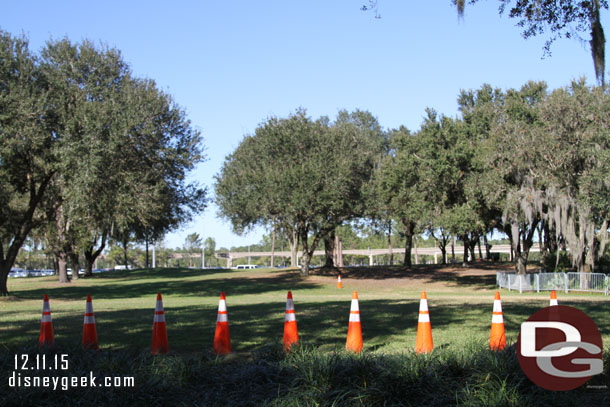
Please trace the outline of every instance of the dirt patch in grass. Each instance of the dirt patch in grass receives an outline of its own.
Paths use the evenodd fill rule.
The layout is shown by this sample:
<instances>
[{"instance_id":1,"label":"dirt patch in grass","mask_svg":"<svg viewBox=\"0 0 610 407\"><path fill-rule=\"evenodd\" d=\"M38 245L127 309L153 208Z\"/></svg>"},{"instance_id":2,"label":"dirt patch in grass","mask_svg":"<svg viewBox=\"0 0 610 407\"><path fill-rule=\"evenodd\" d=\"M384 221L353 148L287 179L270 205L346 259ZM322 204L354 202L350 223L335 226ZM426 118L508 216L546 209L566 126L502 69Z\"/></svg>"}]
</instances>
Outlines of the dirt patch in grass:
<instances>
[{"instance_id":1,"label":"dirt patch in grass","mask_svg":"<svg viewBox=\"0 0 610 407\"><path fill-rule=\"evenodd\" d=\"M429 289L449 289L459 286L492 289L495 285L497 271L514 271L514 266L509 263L477 263L466 267L459 265L415 265L411 267L399 266L380 266L332 268L324 267L311 270L309 281L328 284L332 281L336 281L336 277L340 274L344 283L356 288L361 287L368 287L373 288L387 286L398 288L416 288L425 286Z\"/></svg>"}]
</instances>

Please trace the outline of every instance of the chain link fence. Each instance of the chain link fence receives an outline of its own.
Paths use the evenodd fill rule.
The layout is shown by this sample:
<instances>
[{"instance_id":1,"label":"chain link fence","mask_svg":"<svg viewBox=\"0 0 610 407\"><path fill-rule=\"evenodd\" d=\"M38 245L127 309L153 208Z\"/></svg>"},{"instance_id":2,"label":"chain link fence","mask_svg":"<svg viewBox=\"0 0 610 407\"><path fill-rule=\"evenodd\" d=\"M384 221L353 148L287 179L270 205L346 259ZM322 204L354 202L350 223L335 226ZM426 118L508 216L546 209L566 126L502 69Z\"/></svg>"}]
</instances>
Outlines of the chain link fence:
<instances>
[{"instance_id":1,"label":"chain link fence","mask_svg":"<svg viewBox=\"0 0 610 407\"><path fill-rule=\"evenodd\" d=\"M609 276L601 273L579 273L575 272L561 273L532 273L524 275L517 275L516 273L500 272L496 272L496 281L498 286L510 290L516 290L520 292L527 291L563 291L567 294L569 291L590 292L597 292L609 295Z\"/></svg>"}]
</instances>

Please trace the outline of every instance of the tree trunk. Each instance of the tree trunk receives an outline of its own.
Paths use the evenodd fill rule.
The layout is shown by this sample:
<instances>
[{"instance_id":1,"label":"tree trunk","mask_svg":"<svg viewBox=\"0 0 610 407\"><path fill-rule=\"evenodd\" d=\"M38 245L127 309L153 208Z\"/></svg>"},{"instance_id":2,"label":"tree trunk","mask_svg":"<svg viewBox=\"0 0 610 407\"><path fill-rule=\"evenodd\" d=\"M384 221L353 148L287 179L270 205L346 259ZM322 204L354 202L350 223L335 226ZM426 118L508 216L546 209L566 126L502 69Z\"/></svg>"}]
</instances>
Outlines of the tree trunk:
<instances>
[{"instance_id":1,"label":"tree trunk","mask_svg":"<svg viewBox=\"0 0 610 407\"><path fill-rule=\"evenodd\" d=\"M0 261L0 296L8 296L8 288L7 284L8 280L8 275L12 266L15 262L4 261Z\"/></svg>"},{"instance_id":2,"label":"tree trunk","mask_svg":"<svg viewBox=\"0 0 610 407\"><path fill-rule=\"evenodd\" d=\"M309 265L311 258L308 245L308 233L307 228L301 226L300 231L301 235L300 238L302 246L301 267L300 275L304 276L309 276Z\"/></svg>"},{"instance_id":3,"label":"tree trunk","mask_svg":"<svg viewBox=\"0 0 610 407\"><path fill-rule=\"evenodd\" d=\"M146 233L145 238L145 268L149 268L149 246L148 233Z\"/></svg>"},{"instance_id":4,"label":"tree trunk","mask_svg":"<svg viewBox=\"0 0 610 407\"><path fill-rule=\"evenodd\" d=\"M331 267L331 268L335 266L334 260L335 242L335 228L329 234L324 237L325 257L325 267Z\"/></svg>"},{"instance_id":5,"label":"tree trunk","mask_svg":"<svg viewBox=\"0 0 610 407\"><path fill-rule=\"evenodd\" d=\"M275 253L274 255L275 249L276 232L275 227L272 232L272 239L271 252L270 267L273 268L274 266L274 261Z\"/></svg>"},{"instance_id":6,"label":"tree trunk","mask_svg":"<svg viewBox=\"0 0 610 407\"><path fill-rule=\"evenodd\" d=\"M392 222L391 219L388 223L388 227L387 240L389 255L389 265L393 265L393 254L391 238L392 226Z\"/></svg>"},{"instance_id":7,"label":"tree trunk","mask_svg":"<svg viewBox=\"0 0 610 407\"><path fill-rule=\"evenodd\" d=\"M463 244L463 250L464 248L463 255L463 261L462 265L463 267L467 266L468 262L468 256L469 242L468 235L464 235L462 236Z\"/></svg>"},{"instance_id":8,"label":"tree trunk","mask_svg":"<svg viewBox=\"0 0 610 407\"><path fill-rule=\"evenodd\" d=\"M529 252L533 244L533 238L537 225L539 221L535 218L531 223L522 227L516 222L511 223L511 234L513 237L513 241L512 246L515 253L516 265L516 273L523 275L526 273L527 261L529 254ZM523 239L520 239L522 235Z\"/></svg>"},{"instance_id":9,"label":"tree trunk","mask_svg":"<svg viewBox=\"0 0 610 407\"><path fill-rule=\"evenodd\" d=\"M480 238L480 236L477 240L478 252L479 256L479 260L480 262L483 258L481 247Z\"/></svg>"},{"instance_id":10,"label":"tree trunk","mask_svg":"<svg viewBox=\"0 0 610 407\"><path fill-rule=\"evenodd\" d=\"M475 248L476 246L475 239L471 238L470 237L468 245L470 253L470 256L471 262L475 262L476 257L475 254ZM468 236L467 237L468 239Z\"/></svg>"},{"instance_id":11,"label":"tree trunk","mask_svg":"<svg viewBox=\"0 0 610 407\"><path fill-rule=\"evenodd\" d=\"M290 241L291 259L291 267L296 267L298 266L297 257L298 244L299 242L298 235L295 229L292 232L292 237Z\"/></svg>"},{"instance_id":12,"label":"tree trunk","mask_svg":"<svg viewBox=\"0 0 610 407\"><path fill-rule=\"evenodd\" d=\"M452 261L453 265L456 261L455 256L455 236L452 236L451 239L451 245Z\"/></svg>"},{"instance_id":13,"label":"tree trunk","mask_svg":"<svg viewBox=\"0 0 610 407\"><path fill-rule=\"evenodd\" d=\"M403 265L408 267L412 267L411 256L412 242L414 231L415 226L413 222L402 221L404 226L405 226L404 231L406 240L405 245L405 252Z\"/></svg>"},{"instance_id":14,"label":"tree trunk","mask_svg":"<svg viewBox=\"0 0 610 407\"><path fill-rule=\"evenodd\" d=\"M100 247L94 250L95 243L97 242L97 236L95 236L93 242L85 248L84 252L85 260L85 276L88 277L92 276L92 272L93 266L96 260L102 252L105 247L107 236L107 232L102 232Z\"/></svg>"},{"instance_id":15,"label":"tree trunk","mask_svg":"<svg viewBox=\"0 0 610 407\"><path fill-rule=\"evenodd\" d=\"M418 251L417 244L417 236L414 236L413 239L414 245L414 249L415 253L414 254L415 260L415 264L418 265L419 263Z\"/></svg>"},{"instance_id":16,"label":"tree trunk","mask_svg":"<svg viewBox=\"0 0 610 407\"><path fill-rule=\"evenodd\" d=\"M491 258L491 254L490 249L491 251L491 245L489 245L489 243L487 239L487 235L486 233L483 237L484 241L485 253L485 259L488 260Z\"/></svg>"},{"instance_id":17,"label":"tree trunk","mask_svg":"<svg viewBox=\"0 0 610 407\"><path fill-rule=\"evenodd\" d=\"M70 264L72 268L72 280L78 280L79 278L78 272L80 269L80 267L79 254L72 250L68 253L68 257L70 261Z\"/></svg>"},{"instance_id":18,"label":"tree trunk","mask_svg":"<svg viewBox=\"0 0 610 407\"><path fill-rule=\"evenodd\" d=\"M70 281L67 272L67 256L65 252L62 251L56 254L57 258L58 270L58 279L59 283L69 283Z\"/></svg>"},{"instance_id":19,"label":"tree trunk","mask_svg":"<svg viewBox=\"0 0 610 407\"><path fill-rule=\"evenodd\" d=\"M128 238L124 238L122 241L123 246L123 250L124 264L126 269L128 269L128 246L129 242ZM189 263L190 261L190 252L189 254Z\"/></svg>"},{"instance_id":20,"label":"tree trunk","mask_svg":"<svg viewBox=\"0 0 610 407\"><path fill-rule=\"evenodd\" d=\"M25 236L23 239L19 238L15 238L11 243L5 257L4 246L0 240L0 296L7 296L9 295L7 283L8 281L8 275L15 262L20 248L25 240Z\"/></svg>"},{"instance_id":21,"label":"tree trunk","mask_svg":"<svg viewBox=\"0 0 610 407\"><path fill-rule=\"evenodd\" d=\"M33 227L35 226L34 217L35 212L45 193L48 186L52 180L54 175L52 172L42 179L37 191L34 177L29 173L27 177L29 184L30 190L27 210L20 222L21 225L17 231L6 240L11 242L6 253L5 253L3 244L0 240L0 296L9 296L7 283L8 279L8 275L16 260L19 251Z\"/></svg>"},{"instance_id":22,"label":"tree trunk","mask_svg":"<svg viewBox=\"0 0 610 407\"><path fill-rule=\"evenodd\" d=\"M441 238L439 239L438 240L432 230L431 233L435 241L438 245L438 247L441 251L441 257L442 255L441 264L446 265L447 263L447 252L446 248L448 239L447 237L441 229Z\"/></svg>"}]
</instances>

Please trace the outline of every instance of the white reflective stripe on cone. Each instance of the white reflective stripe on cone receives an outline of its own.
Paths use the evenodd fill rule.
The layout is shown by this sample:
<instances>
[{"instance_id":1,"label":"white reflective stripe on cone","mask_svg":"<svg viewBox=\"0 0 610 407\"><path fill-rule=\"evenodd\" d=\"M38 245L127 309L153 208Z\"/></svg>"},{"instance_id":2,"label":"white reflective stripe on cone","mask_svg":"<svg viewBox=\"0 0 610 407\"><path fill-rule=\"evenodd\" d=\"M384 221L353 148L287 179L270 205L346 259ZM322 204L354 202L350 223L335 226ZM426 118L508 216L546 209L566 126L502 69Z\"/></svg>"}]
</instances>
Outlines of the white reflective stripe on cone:
<instances>
[{"instance_id":1,"label":"white reflective stripe on cone","mask_svg":"<svg viewBox=\"0 0 610 407\"><path fill-rule=\"evenodd\" d=\"M93 313L93 309L92 304L91 302L87 302L86 305L86 310L85 312L89 314L92 313Z\"/></svg>"},{"instance_id":2,"label":"white reflective stripe on cone","mask_svg":"<svg viewBox=\"0 0 610 407\"><path fill-rule=\"evenodd\" d=\"M43 312L50 312L50 306L48 301L44 301L43 304Z\"/></svg>"},{"instance_id":3,"label":"white reflective stripe on cone","mask_svg":"<svg viewBox=\"0 0 610 407\"><path fill-rule=\"evenodd\" d=\"M350 322L360 322L360 315L357 313L350 313L349 323Z\"/></svg>"},{"instance_id":4,"label":"white reflective stripe on cone","mask_svg":"<svg viewBox=\"0 0 610 407\"><path fill-rule=\"evenodd\" d=\"M501 301L499 300L494 300L493 311L494 312L502 312Z\"/></svg>"},{"instance_id":5,"label":"white reflective stripe on cone","mask_svg":"<svg viewBox=\"0 0 610 407\"><path fill-rule=\"evenodd\" d=\"M428 311L428 308L427 299L421 299L420 302L420 306L419 311Z\"/></svg>"},{"instance_id":6,"label":"white reflective stripe on cone","mask_svg":"<svg viewBox=\"0 0 610 407\"><path fill-rule=\"evenodd\" d=\"M503 315L499 314L498 315L494 314L492 317L492 323L503 323Z\"/></svg>"},{"instance_id":7,"label":"white reflective stripe on cone","mask_svg":"<svg viewBox=\"0 0 610 407\"><path fill-rule=\"evenodd\" d=\"M52 322L51 315L42 315L41 323L42 322Z\"/></svg>"},{"instance_id":8,"label":"white reflective stripe on cone","mask_svg":"<svg viewBox=\"0 0 610 407\"><path fill-rule=\"evenodd\" d=\"M429 314L425 313L427 314L420 313L419 316L418 322L430 322L430 319Z\"/></svg>"},{"instance_id":9,"label":"white reflective stripe on cone","mask_svg":"<svg viewBox=\"0 0 610 407\"><path fill-rule=\"evenodd\" d=\"M558 300L556 299L551 299L550 302L550 306L557 306L558 304Z\"/></svg>"},{"instance_id":10,"label":"white reflective stripe on cone","mask_svg":"<svg viewBox=\"0 0 610 407\"><path fill-rule=\"evenodd\" d=\"M95 320L94 316L85 316L84 319L84 324L95 324Z\"/></svg>"},{"instance_id":11,"label":"white reflective stripe on cone","mask_svg":"<svg viewBox=\"0 0 610 407\"><path fill-rule=\"evenodd\" d=\"M226 301L224 300L220 300L219 303L218 311L221 312L226 312L227 310L226 305Z\"/></svg>"},{"instance_id":12,"label":"white reflective stripe on cone","mask_svg":"<svg viewBox=\"0 0 610 407\"><path fill-rule=\"evenodd\" d=\"M154 318L154 322L165 322L165 319L164 314L155 314Z\"/></svg>"},{"instance_id":13,"label":"white reflective stripe on cone","mask_svg":"<svg viewBox=\"0 0 610 407\"><path fill-rule=\"evenodd\" d=\"M288 322L292 321L296 321L296 318L294 313L286 313L285 316L285 321Z\"/></svg>"},{"instance_id":14,"label":"white reflective stripe on cone","mask_svg":"<svg viewBox=\"0 0 610 407\"><path fill-rule=\"evenodd\" d=\"M162 311L163 309L163 305L162 300L157 300L156 303L156 311Z\"/></svg>"},{"instance_id":15,"label":"white reflective stripe on cone","mask_svg":"<svg viewBox=\"0 0 610 407\"><path fill-rule=\"evenodd\" d=\"M286 304L286 308L287 312L289 310L294 310L294 304L292 299L288 299Z\"/></svg>"},{"instance_id":16,"label":"white reflective stripe on cone","mask_svg":"<svg viewBox=\"0 0 610 407\"><path fill-rule=\"evenodd\" d=\"M352 299L351 306L351 311L359 311L358 299Z\"/></svg>"},{"instance_id":17,"label":"white reflective stripe on cone","mask_svg":"<svg viewBox=\"0 0 610 407\"><path fill-rule=\"evenodd\" d=\"M217 318L217 322L228 322L228 315L226 314L221 314L219 313Z\"/></svg>"}]
</instances>

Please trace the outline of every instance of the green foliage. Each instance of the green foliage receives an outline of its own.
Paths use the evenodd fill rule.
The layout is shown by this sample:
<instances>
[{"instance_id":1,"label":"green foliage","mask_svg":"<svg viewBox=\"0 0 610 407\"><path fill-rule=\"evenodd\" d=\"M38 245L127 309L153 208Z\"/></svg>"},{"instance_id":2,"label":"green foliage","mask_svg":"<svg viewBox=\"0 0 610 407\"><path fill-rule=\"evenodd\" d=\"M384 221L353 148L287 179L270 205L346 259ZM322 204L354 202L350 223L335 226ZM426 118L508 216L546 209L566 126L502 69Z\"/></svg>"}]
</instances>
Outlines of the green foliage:
<instances>
[{"instance_id":1,"label":"green foliage","mask_svg":"<svg viewBox=\"0 0 610 407\"><path fill-rule=\"evenodd\" d=\"M6 275L27 235L46 222L46 227L36 232L46 237L49 247L60 260L60 270L67 256L77 259L83 251L89 267L101 251L110 235L121 239L132 234L138 239L148 241L158 239L202 210L207 204L206 190L186 181L187 173L204 159L200 134L192 128L182 109L174 103L171 97L158 89L153 81L134 77L118 50L94 45L88 41L75 44L66 39L48 42L38 57L29 53L25 39L15 39L0 31L0 133L0 182L3 192L0 202L0 294L6 295Z\"/></svg>"},{"instance_id":2,"label":"green foliage","mask_svg":"<svg viewBox=\"0 0 610 407\"><path fill-rule=\"evenodd\" d=\"M563 0L559 1L551 0L519 0L515 1L507 0L500 0L499 13L503 14L508 7L508 17L518 19L517 25L523 29L522 35L525 39L547 33L548 39L545 43L544 50L545 54L551 55L550 49L553 42L559 38L573 38L580 39L581 34L591 35L589 43L595 70L596 77L600 84L604 85L605 65L605 37L601 21L601 13L603 9L608 10L608 2L604 0ZM457 7L458 15L463 16L466 0L452 0ZM470 4L476 3L480 0L468 0Z\"/></svg>"},{"instance_id":3,"label":"green foliage","mask_svg":"<svg viewBox=\"0 0 610 407\"><path fill-rule=\"evenodd\" d=\"M370 178L383 143L382 133L376 120L367 112L340 112L335 123L330 124L326 117L313 121L304 110L298 110L286 119L271 118L257 128L254 135L246 136L234 152L228 156L220 172L216 177L216 200L221 215L229 220L238 234L256 225L275 225L288 236L295 232L303 246L303 273L308 273L308 262L319 241L338 225L364 212L363 188ZM313 239L310 246L308 240L311 235Z\"/></svg>"}]
</instances>

